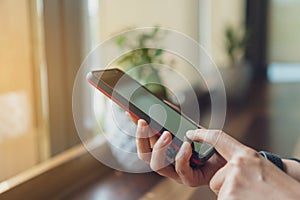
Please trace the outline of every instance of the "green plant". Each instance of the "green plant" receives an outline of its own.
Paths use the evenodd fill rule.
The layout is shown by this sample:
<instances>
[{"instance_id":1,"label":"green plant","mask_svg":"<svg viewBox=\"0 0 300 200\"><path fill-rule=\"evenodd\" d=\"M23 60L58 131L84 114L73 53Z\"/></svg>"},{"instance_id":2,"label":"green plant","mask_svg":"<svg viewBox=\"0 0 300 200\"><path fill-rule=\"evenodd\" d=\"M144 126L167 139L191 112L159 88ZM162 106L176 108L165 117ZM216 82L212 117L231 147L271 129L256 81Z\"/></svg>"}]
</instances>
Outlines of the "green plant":
<instances>
[{"instance_id":1,"label":"green plant","mask_svg":"<svg viewBox=\"0 0 300 200\"><path fill-rule=\"evenodd\" d=\"M162 49L147 48L147 44L153 44L161 41L165 36L163 32L158 27L154 27L150 32L141 32L128 36L122 35L117 38L115 42L119 48L128 50L130 51L115 61L117 65L122 68L126 71L133 71L134 73L130 74L143 83L149 89L153 92L162 97L166 97L166 92L164 88L161 84L161 78L159 74L159 68L154 64L163 64L163 58L164 50ZM130 70L134 68L134 70Z\"/></svg>"},{"instance_id":2,"label":"green plant","mask_svg":"<svg viewBox=\"0 0 300 200\"><path fill-rule=\"evenodd\" d=\"M243 58L248 41L249 37L249 32L242 28L236 29L235 28L231 26L227 26L225 30L225 45L226 51L230 61L230 65L233 66L234 66Z\"/></svg>"}]
</instances>

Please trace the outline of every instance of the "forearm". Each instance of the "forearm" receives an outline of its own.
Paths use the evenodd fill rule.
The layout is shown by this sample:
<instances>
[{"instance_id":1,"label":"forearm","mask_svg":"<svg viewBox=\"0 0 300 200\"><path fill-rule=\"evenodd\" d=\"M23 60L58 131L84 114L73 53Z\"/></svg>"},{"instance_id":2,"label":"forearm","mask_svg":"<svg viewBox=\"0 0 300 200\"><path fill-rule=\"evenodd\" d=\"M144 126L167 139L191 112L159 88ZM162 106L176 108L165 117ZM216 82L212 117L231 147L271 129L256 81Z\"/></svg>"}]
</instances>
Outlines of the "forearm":
<instances>
[{"instance_id":1,"label":"forearm","mask_svg":"<svg viewBox=\"0 0 300 200\"><path fill-rule=\"evenodd\" d=\"M286 159L282 159L284 165L284 169L287 174L295 179L299 182L300 182L300 163L297 162L293 160Z\"/></svg>"}]
</instances>

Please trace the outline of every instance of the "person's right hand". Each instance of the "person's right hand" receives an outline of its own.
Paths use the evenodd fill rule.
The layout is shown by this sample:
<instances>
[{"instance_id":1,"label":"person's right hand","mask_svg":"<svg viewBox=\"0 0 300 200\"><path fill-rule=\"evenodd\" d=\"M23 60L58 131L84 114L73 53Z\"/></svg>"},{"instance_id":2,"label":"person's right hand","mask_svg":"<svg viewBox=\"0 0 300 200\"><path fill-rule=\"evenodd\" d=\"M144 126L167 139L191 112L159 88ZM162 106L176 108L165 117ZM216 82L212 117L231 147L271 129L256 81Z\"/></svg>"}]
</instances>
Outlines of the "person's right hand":
<instances>
[{"instance_id":1,"label":"person's right hand","mask_svg":"<svg viewBox=\"0 0 300 200\"><path fill-rule=\"evenodd\" d=\"M250 148L242 144L222 131L197 129L199 130L188 131L187 136L194 141L207 143L215 147L215 148L227 162L222 168L218 170L212 178L209 183L210 188L216 193L219 199L250 200L283 199L296 200L300 199L300 183L280 169L270 161L266 159L253 149Z\"/></svg>"}]
</instances>

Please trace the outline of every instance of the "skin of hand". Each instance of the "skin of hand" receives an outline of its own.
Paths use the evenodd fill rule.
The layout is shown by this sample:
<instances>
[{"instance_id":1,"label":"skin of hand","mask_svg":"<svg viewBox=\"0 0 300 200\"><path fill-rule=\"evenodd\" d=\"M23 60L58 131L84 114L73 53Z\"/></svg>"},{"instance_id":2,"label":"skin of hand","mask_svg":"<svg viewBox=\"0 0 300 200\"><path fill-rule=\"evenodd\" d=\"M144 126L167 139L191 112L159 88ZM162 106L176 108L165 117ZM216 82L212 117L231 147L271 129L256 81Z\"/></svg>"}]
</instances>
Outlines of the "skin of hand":
<instances>
[{"instance_id":1,"label":"skin of hand","mask_svg":"<svg viewBox=\"0 0 300 200\"><path fill-rule=\"evenodd\" d=\"M299 182L300 182L300 164L297 162L292 160L286 159L282 159L284 166L285 172L290 176L295 179Z\"/></svg>"},{"instance_id":2,"label":"skin of hand","mask_svg":"<svg viewBox=\"0 0 300 200\"><path fill-rule=\"evenodd\" d=\"M142 120L138 120L137 133L136 131L137 141L136 140L138 153L139 158L150 164L150 167L159 174L163 176L169 177L175 180L179 183L194 187L202 185L207 185L212 177L226 162L223 157L216 153L207 161L204 167L199 170L193 170L189 164L189 160L192 154L192 150L191 146L188 142L184 142L176 156L175 161L175 166L167 163L165 158L167 147L171 144L172 138L171 134L169 132L165 132L159 137L155 134L151 128L147 125L146 121Z\"/></svg>"},{"instance_id":3,"label":"skin of hand","mask_svg":"<svg viewBox=\"0 0 300 200\"><path fill-rule=\"evenodd\" d=\"M300 199L300 183L285 173L272 163L264 158L254 150L242 144L222 131L210 130L195 130L187 133L187 136L194 141L207 143L214 146L219 153L227 162L221 169L217 171L210 181L209 184L210 188L218 195L218 199L244 199L242 200L253 199L257 200L264 199Z\"/></svg>"},{"instance_id":4,"label":"skin of hand","mask_svg":"<svg viewBox=\"0 0 300 200\"><path fill-rule=\"evenodd\" d=\"M192 141L203 142L213 145L217 152L209 159L201 170L193 170L189 165L189 161L192 151L190 144L188 142L184 142L179 151L176 157L175 166L171 165L166 165L165 160L166 149L171 143L172 138L170 132L164 132L159 138L143 119L138 120L130 115L129 116L137 125L137 146L139 158L150 164L151 168L159 174L173 179L180 183L191 186L196 186L208 184L214 193L218 195L218 199L300 199L300 183L286 174L270 162L266 160L258 153L254 150L242 144L222 131L201 129L193 131L188 131L187 135Z\"/></svg>"},{"instance_id":5,"label":"skin of hand","mask_svg":"<svg viewBox=\"0 0 300 200\"><path fill-rule=\"evenodd\" d=\"M187 185L192 187L196 187L202 185L207 185L212 177L216 171L222 167L226 162L224 158L217 153L214 154L206 163L204 167L200 170L193 170L189 164L189 160L192 154L192 150L191 146L188 142L184 142L179 151L176 157L176 162L175 166L166 163L165 158L166 151L168 147L171 143L172 137L169 132L164 132L159 138L156 134L147 124L145 120L137 118L130 114L131 113L126 112L128 116L137 126L136 137L137 149L139 158L147 163L149 163L151 168L159 174L163 176L168 177L173 179L179 183ZM166 103L175 109L175 110L180 111L178 107L167 101L163 101Z\"/></svg>"}]
</instances>

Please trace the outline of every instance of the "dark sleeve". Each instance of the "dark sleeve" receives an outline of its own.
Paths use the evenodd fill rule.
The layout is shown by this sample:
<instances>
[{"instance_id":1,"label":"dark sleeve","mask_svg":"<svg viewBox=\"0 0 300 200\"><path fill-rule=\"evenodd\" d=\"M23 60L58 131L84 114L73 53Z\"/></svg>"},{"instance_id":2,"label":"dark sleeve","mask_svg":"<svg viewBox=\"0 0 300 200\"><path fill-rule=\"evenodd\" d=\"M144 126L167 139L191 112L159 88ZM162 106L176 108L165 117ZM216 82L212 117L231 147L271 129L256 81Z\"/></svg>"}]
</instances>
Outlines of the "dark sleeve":
<instances>
[{"instance_id":1,"label":"dark sleeve","mask_svg":"<svg viewBox=\"0 0 300 200\"><path fill-rule=\"evenodd\" d=\"M271 153L269 152L263 151L259 151L259 154L263 156L263 157L271 162L283 171L284 171L284 167L283 162L281 158L281 157L276 154Z\"/></svg>"},{"instance_id":2,"label":"dark sleeve","mask_svg":"<svg viewBox=\"0 0 300 200\"><path fill-rule=\"evenodd\" d=\"M296 158L289 158L289 160L293 160L299 163L300 163L300 160Z\"/></svg>"}]
</instances>

